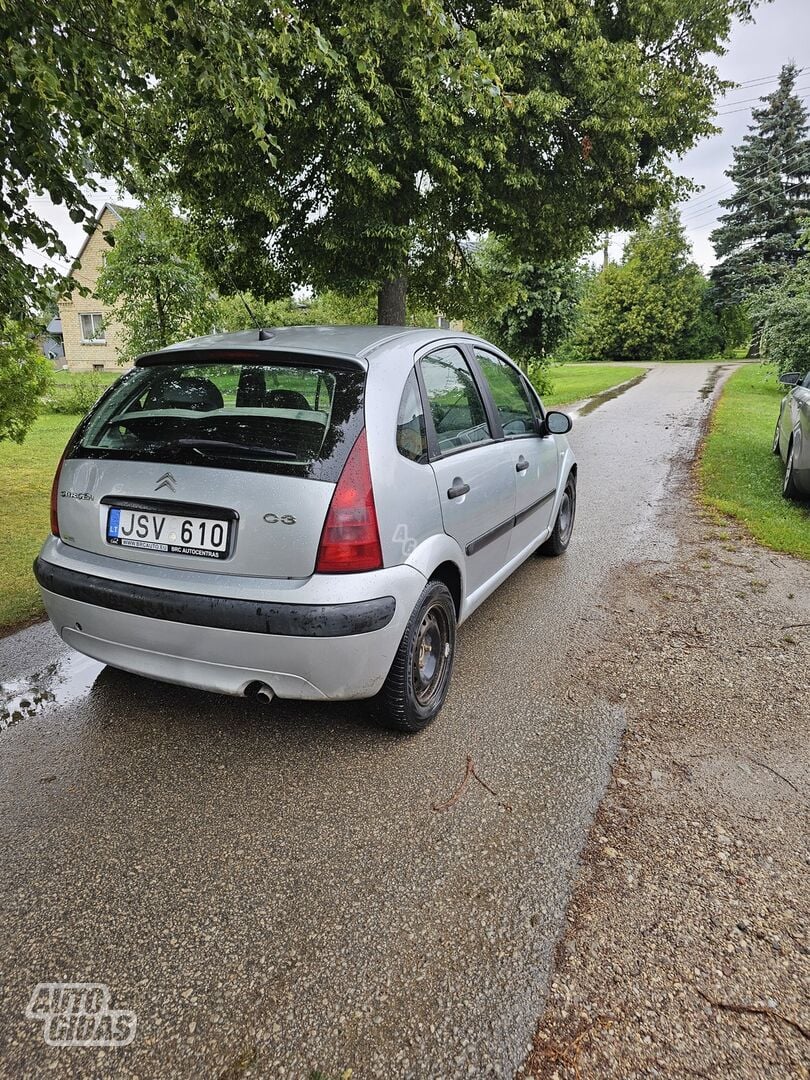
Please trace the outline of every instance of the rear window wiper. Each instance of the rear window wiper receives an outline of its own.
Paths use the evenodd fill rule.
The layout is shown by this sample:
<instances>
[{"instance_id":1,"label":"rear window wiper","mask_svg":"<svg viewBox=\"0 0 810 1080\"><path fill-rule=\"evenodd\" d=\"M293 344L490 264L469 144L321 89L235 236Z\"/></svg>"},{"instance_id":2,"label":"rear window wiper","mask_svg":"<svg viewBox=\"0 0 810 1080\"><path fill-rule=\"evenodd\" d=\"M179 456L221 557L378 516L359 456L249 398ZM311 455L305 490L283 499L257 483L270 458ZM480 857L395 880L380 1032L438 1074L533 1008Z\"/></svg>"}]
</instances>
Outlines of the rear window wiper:
<instances>
[{"instance_id":1,"label":"rear window wiper","mask_svg":"<svg viewBox=\"0 0 810 1080\"><path fill-rule=\"evenodd\" d=\"M212 454L235 455L253 457L264 457L279 460L297 461L299 457L296 453L285 450L262 447L252 447L244 444L222 440L193 438L189 437L173 440L166 444L165 449L180 448L188 448L197 451L202 454Z\"/></svg>"}]
</instances>

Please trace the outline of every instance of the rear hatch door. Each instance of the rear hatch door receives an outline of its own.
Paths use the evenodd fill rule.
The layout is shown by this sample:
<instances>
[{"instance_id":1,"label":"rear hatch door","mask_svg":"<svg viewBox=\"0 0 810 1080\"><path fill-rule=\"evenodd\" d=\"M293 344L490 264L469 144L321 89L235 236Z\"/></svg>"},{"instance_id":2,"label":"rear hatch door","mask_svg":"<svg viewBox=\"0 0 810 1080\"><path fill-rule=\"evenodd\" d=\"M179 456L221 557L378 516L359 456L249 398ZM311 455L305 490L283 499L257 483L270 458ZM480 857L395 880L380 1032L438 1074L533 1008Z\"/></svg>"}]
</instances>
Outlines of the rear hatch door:
<instances>
[{"instance_id":1,"label":"rear hatch door","mask_svg":"<svg viewBox=\"0 0 810 1080\"><path fill-rule=\"evenodd\" d=\"M63 463L57 487L57 511L63 543L126 561L216 573L275 578L304 578L313 573L321 534L335 484L363 422L364 367L355 362L268 352L220 355L190 352L166 354L172 360L136 367L111 388L79 428Z\"/></svg>"}]
</instances>

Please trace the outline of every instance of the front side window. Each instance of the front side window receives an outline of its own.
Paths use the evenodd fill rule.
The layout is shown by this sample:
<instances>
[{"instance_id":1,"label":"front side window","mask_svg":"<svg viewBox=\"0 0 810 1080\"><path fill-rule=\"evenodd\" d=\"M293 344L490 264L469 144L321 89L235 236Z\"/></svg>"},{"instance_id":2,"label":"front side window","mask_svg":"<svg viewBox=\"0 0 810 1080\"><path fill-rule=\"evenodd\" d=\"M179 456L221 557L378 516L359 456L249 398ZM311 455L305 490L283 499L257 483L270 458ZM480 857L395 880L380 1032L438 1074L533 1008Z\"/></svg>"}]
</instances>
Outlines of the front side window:
<instances>
[{"instance_id":1,"label":"front side window","mask_svg":"<svg viewBox=\"0 0 810 1080\"><path fill-rule=\"evenodd\" d=\"M402 455L414 461L426 460L427 446L424 413L415 370L412 370L406 382L400 403L397 421L397 448Z\"/></svg>"},{"instance_id":2,"label":"front side window","mask_svg":"<svg viewBox=\"0 0 810 1080\"><path fill-rule=\"evenodd\" d=\"M97 343L101 344L105 343L106 339L103 317L102 313L80 313L80 317L82 343Z\"/></svg>"},{"instance_id":3,"label":"front side window","mask_svg":"<svg viewBox=\"0 0 810 1080\"><path fill-rule=\"evenodd\" d=\"M332 370L315 363L204 362L189 360L138 367L126 374L101 400L79 429L73 455L222 467L299 475L319 479L336 479L363 423L364 372L357 370Z\"/></svg>"},{"instance_id":4,"label":"front side window","mask_svg":"<svg viewBox=\"0 0 810 1080\"><path fill-rule=\"evenodd\" d=\"M446 347L435 351L422 358L420 364L430 410L437 436L439 449L442 454L491 439L491 434L483 403L468 365L462 353L455 347Z\"/></svg>"},{"instance_id":5,"label":"front side window","mask_svg":"<svg viewBox=\"0 0 810 1080\"><path fill-rule=\"evenodd\" d=\"M529 393L518 371L497 356L484 350L476 349L475 356L482 373L488 385L498 411L505 437L517 437L529 434L536 434L535 417Z\"/></svg>"}]
</instances>

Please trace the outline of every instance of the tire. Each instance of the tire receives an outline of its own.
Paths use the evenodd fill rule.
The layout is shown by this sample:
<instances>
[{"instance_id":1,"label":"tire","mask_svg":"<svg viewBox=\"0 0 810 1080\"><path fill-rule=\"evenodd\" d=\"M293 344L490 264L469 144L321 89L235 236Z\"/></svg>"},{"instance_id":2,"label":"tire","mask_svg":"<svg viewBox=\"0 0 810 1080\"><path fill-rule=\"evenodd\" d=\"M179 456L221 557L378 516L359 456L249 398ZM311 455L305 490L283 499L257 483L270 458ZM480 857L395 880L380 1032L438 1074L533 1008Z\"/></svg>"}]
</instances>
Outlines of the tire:
<instances>
[{"instance_id":1,"label":"tire","mask_svg":"<svg viewBox=\"0 0 810 1080\"><path fill-rule=\"evenodd\" d=\"M780 452L780 421L777 420L772 447L772 451L775 456L779 456Z\"/></svg>"},{"instance_id":2,"label":"tire","mask_svg":"<svg viewBox=\"0 0 810 1080\"><path fill-rule=\"evenodd\" d=\"M567 479L557 517L551 534L539 549L539 554L555 557L562 555L568 549L573 531L576 509L576 474L570 473Z\"/></svg>"},{"instance_id":3,"label":"tire","mask_svg":"<svg viewBox=\"0 0 810 1080\"><path fill-rule=\"evenodd\" d=\"M436 716L444 704L450 681L455 653L457 617L453 599L447 587L441 581L428 581L416 604L383 687L371 702L372 715L382 726L406 733L415 733L424 729Z\"/></svg>"},{"instance_id":4,"label":"tire","mask_svg":"<svg viewBox=\"0 0 810 1080\"><path fill-rule=\"evenodd\" d=\"M796 483L794 473L794 452L795 444L792 439L789 445L782 491L784 498L791 500L799 500L803 498L802 493Z\"/></svg>"}]
</instances>

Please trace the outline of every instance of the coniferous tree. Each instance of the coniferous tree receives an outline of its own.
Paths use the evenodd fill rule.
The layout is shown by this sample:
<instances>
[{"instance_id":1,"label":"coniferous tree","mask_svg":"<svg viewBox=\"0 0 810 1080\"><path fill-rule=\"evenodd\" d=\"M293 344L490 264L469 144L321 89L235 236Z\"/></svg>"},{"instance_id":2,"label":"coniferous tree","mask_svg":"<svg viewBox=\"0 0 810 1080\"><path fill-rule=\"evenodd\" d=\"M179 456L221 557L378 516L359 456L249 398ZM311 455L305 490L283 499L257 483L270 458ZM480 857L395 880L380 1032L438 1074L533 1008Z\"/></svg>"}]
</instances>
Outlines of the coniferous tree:
<instances>
[{"instance_id":1,"label":"coniferous tree","mask_svg":"<svg viewBox=\"0 0 810 1080\"><path fill-rule=\"evenodd\" d=\"M776 284L801 256L796 246L810 213L810 143L807 111L794 91L798 70L793 63L783 67L778 88L763 99L763 107L753 111L753 124L740 145L735 148L733 163L726 175L735 183L735 193L719 202L726 210L711 237L719 262L711 274L722 306L746 303L764 289Z\"/></svg>"}]
</instances>

